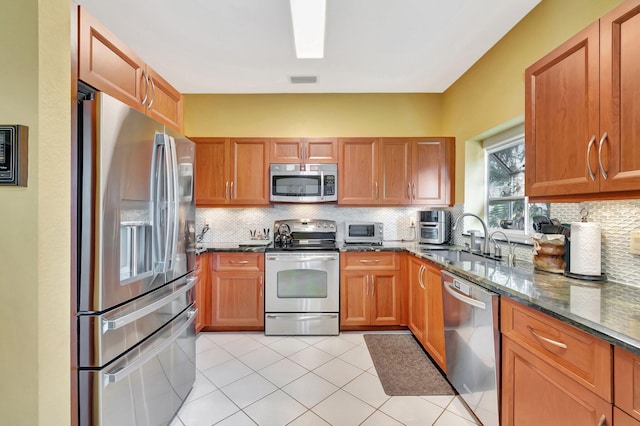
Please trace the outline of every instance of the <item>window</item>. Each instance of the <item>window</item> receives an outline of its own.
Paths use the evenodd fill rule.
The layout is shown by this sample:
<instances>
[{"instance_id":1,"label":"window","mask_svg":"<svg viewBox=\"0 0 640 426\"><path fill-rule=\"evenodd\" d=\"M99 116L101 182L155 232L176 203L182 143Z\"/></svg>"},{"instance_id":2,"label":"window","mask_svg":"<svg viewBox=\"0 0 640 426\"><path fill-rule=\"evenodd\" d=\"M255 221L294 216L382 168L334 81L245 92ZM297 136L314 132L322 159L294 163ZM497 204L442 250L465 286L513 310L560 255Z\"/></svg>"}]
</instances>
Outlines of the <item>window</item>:
<instances>
[{"instance_id":1,"label":"window","mask_svg":"<svg viewBox=\"0 0 640 426\"><path fill-rule=\"evenodd\" d=\"M529 234L533 232L529 219L538 215L549 216L549 203L529 203L524 193L525 149L524 135L520 134L513 137L507 138L499 136L491 139L495 144L485 143L485 164L487 188L486 207L488 227L506 230L518 234Z\"/></svg>"}]
</instances>

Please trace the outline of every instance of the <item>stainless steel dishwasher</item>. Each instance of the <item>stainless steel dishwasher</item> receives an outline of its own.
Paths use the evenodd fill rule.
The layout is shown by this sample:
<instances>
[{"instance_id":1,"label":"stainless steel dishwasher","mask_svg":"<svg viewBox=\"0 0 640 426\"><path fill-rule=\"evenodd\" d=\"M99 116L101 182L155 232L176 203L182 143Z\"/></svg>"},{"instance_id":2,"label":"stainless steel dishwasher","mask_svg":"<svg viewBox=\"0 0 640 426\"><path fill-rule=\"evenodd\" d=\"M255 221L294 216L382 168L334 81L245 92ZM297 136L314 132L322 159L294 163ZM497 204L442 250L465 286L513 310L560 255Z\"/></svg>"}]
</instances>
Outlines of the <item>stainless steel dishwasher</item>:
<instances>
[{"instance_id":1,"label":"stainless steel dishwasher","mask_svg":"<svg viewBox=\"0 0 640 426\"><path fill-rule=\"evenodd\" d=\"M446 271L442 271L444 320L447 375L448 379L484 426L499 426L500 358L499 299L498 295Z\"/></svg>"}]
</instances>

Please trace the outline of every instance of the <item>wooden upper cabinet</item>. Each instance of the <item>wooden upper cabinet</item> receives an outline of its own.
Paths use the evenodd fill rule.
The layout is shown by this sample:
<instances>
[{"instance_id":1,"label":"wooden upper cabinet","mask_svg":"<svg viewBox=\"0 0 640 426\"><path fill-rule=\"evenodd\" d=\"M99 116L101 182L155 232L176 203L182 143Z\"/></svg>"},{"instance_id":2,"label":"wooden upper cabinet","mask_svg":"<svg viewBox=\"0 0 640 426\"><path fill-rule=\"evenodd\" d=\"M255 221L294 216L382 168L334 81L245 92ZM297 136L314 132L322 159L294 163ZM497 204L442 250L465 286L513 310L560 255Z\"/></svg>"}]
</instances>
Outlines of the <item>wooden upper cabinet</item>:
<instances>
[{"instance_id":1,"label":"wooden upper cabinet","mask_svg":"<svg viewBox=\"0 0 640 426\"><path fill-rule=\"evenodd\" d=\"M234 138L230 140L231 158L230 195L230 202L234 204L251 205L269 205L269 163L268 140L260 138L248 138L244 139Z\"/></svg>"},{"instance_id":2,"label":"wooden upper cabinet","mask_svg":"<svg viewBox=\"0 0 640 426\"><path fill-rule=\"evenodd\" d=\"M178 131L182 132L183 122L183 98L181 94L163 78L151 68L147 65L145 75L149 80L149 98L146 103L147 114L156 120L169 126Z\"/></svg>"},{"instance_id":3,"label":"wooden upper cabinet","mask_svg":"<svg viewBox=\"0 0 640 426\"><path fill-rule=\"evenodd\" d=\"M339 150L338 173L338 204L353 205L367 205L378 204L379 194L378 171L378 138L341 138L338 142Z\"/></svg>"},{"instance_id":4,"label":"wooden upper cabinet","mask_svg":"<svg viewBox=\"0 0 640 426\"><path fill-rule=\"evenodd\" d=\"M525 74L525 101L526 165L525 194L538 200L564 198L585 200L584 194L593 194L587 199L616 198L625 197L618 191L640 191L640 148L636 140L640 130L640 87L637 76L640 72L640 56L636 47L640 42L640 0L629 0L583 30L528 68Z\"/></svg>"},{"instance_id":5,"label":"wooden upper cabinet","mask_svg":"<svg viewBox=\"0 0 640 426\"><path fill-rule=\"evenodd\" d=\"M340 140L339 185L339 204L396 205L435 205L440 206L451 205L454 201L454 138L442 138L432 137L412 138L353 138Z\"/></svg>"},{"instance_id":6,"label":"wooden upper cabinet","mask_svg":"<svg viewBox=\"0 0 640 426\"><path fill-rule=\"evenodd\" d=\"M182 95L150 67L143 62L139 57L112 33L104 27L82 7L78 7L78 78L96 89L112 96L133 108L180 132L183 126L183 106Z\"/></svg>"},{"instance_id":7,"label":"wooden upper cabinet","mask_svg":"<svg viewBox=\"0 0 640 426\"><path fill-rule=\"evenodd\" d=\"M263 138L190 138L196 143L195 182L196 206L211 207L229 205L269 205L268 174L268 140Z\"/></svg>"},{"instance_id":8,"label":"wooden upper cabinet","mask_svg":"<svg viewBox=\"0 0 640 426\"><path fill-rule=\"evenodd\" d=\"M97 89L105 92L138 110L144 113L144 107L140 102L141 98L141 87L140 82L145 65L137 55L105 28L82 7L78 7L79 14L78 19L78 68L78 78Z\"/></svg>"},{"instance_id":9,"label":"wooden upper cabinet","mask_svg":"<svg viewBox=\"0 0 640 426\"><path fill-rule=\"evenodd\" d=\"M380 175L379 204L402 205L407 205L411 204L411 177L412 141L408 138L382 138L380 141L380 162L379 167Z\"/></svg>"},{"instance_id":10,"label":"wooden upper cabinet","mask_svg":"<svg viewBox=\"0 0 640 426\"><path fill-rule=\"evenodd\" d=\"M640 0L627 1L600 19L600 137L598 149L602 145L602 159L603 169L600 173L600 191L617 191L640 190L640 145L637 140L640 133L640 62L640 53L637 48L640 43Z\"/></svg>"},{"instance_id":11,"label":"wooden upper cabinet","mask_svg":"<svg viewBox=\"0 0 640 426\"><path fill-rule=\"evenodd\" d=\"M454 204L455 200L454 188L455 174L455 139L450 137L442 138L413 138L413 142L411 190L411 200L413 205L428 205L449 206Z\"/></svg>"},{"instance_id":12,"label":"wooden upper cabinet","mask_svg":"<svg viewBox=\"0 0 640 426\"><path fill-rule=\"evenodd\" d=\"M228 146L228 140L224 138L191 138L195 143L195 198L196 206L200 206L223 205L228 203L229 195L229 188L228 177L230 173Z\"/></svg>"},{"instance_id":13,"label":"wooden upper cabinet","mask_svg":"<svg viewBox=\"0 0 640 426\"><path fill-rule=\"evenodd\" d=\"M338 144L336 138L275 138L270 140L270 163L309 163L313 164L330 163L337 163L338 159Z\"/></svg>"},{"instance_id":14,"label":"wooden upper cabinet","mask_svg":"<svg viewBox=\"0 0 640 426\"><path fill-rule=\"evenodd\" d=\"M575 194L597 191L598 182L590 177L587 169L596 167L596 161L590 167L591 159L596 160L597 145L599 102L598 78L599 56L599 29L597 21L526 69L525 92L525 154L526 158L525 193L530 197L550 195Z\"/></svg>"}]
</instances>

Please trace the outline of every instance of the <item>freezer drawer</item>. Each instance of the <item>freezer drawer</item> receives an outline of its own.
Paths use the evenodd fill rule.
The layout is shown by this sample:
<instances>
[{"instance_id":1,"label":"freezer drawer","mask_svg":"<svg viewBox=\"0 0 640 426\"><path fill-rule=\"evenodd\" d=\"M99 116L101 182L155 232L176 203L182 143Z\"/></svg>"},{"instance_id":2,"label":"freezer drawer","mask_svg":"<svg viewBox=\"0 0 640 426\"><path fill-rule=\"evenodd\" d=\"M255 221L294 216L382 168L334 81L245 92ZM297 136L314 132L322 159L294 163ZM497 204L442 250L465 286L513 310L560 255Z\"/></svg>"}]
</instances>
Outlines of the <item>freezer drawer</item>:
<instances>
[{"instance_id":1,"label":"freezer drawer","mask_svg":"<svg viewBox=\"0 0 640 426\"><path fill-rule=\"evenodd\" d=\"M139 426L152 425L164 425L169 423L190 391L195 380L195 335L194 322L197 311L192 304L173 320L139 346L101 370L80 370L79 375L79 417L81 425L135 425Z\"/></svg>"},{"instance_id":2,"label":"freezer drawer","mask_svg":"<svg viewBox=\"0 0 640 426\"><path fill-rule=\"evenodd\" d=\"M191 274L175 281L153 292L111 311L98 315L83 314L78 316L79 347L79 367L99 367L104 366L148 337L194 302L195 292L194 287L198 278Z\"/></svg>"}]
</instances>

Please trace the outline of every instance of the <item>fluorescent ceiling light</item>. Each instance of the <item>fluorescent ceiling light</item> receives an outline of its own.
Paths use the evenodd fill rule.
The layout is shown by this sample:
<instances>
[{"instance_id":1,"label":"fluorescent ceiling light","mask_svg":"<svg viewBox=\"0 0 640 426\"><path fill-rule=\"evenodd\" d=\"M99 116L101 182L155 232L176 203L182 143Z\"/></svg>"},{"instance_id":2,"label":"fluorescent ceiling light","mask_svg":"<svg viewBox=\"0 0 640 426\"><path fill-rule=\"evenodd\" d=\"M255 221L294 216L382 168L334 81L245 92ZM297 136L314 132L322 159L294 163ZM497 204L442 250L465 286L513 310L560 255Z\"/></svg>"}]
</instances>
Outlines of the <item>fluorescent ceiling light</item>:
<instances>
[{"instance_id":1,"label":"fluorescent ceiling light","mask_svg":"<svg viewBox=\"0 0 640 426\"><path fill-rule=\"evenodd\" d=\"M290 0L290 5L297 58L323 58L324 52L325 18L326 4L326 0Z\"/></svg>"}]
</instances>

